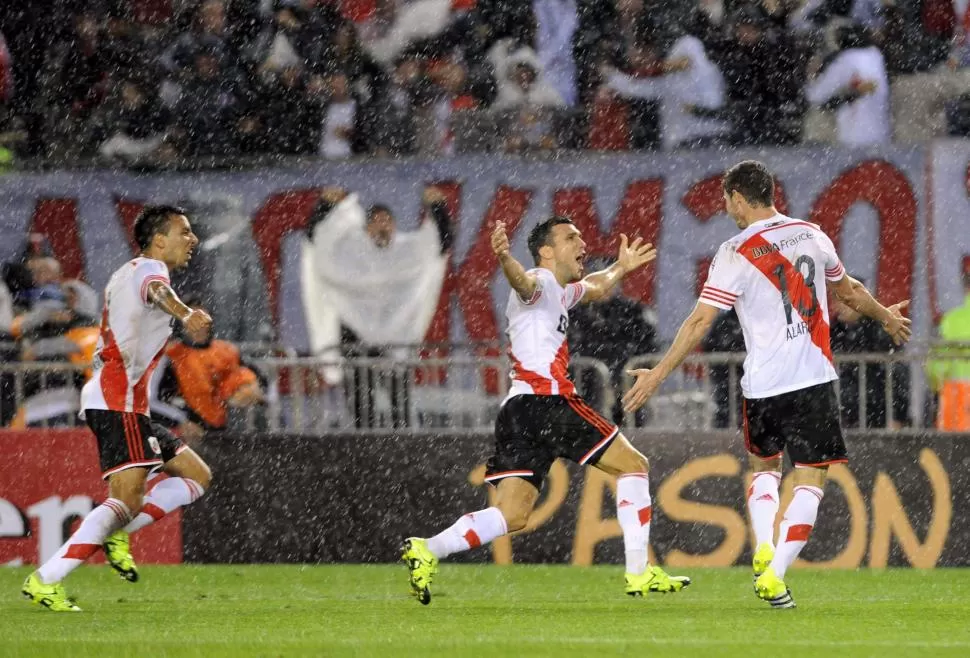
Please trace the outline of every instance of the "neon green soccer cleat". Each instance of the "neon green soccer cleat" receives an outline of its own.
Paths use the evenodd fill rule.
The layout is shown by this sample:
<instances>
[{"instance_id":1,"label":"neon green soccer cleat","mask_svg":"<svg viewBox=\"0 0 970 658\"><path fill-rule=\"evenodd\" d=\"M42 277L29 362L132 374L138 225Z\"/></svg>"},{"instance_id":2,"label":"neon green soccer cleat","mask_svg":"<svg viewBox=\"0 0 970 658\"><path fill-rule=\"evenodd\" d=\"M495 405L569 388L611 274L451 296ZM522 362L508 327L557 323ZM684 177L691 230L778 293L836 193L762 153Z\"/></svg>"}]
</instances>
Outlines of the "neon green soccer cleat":
<instances>
[{"instance_id":1,"label":"neon green soccer cleat","mask_svg":"<svg viewBox=\"0 0 970 658\"><path fill-rule=\"evenodd\" d=\"M782 579L777 576L773 568L769 566L764 572L755 582L755 593L762 599L766 601L774 608L782 609L796 607L790 591Z\"/></svg>"},{"instance_id":2,"label":"neon green soccer cleat","mask_svg":"<svg viewBox=\"0 0 970 658\"><path fill-rule=\"evenodd\" d=\"M22 592L24 596L34 602L55 612L81 612L75 601L67 596L63 586L59 583L43 584L35 571L24 581Z\"/></svg>"},{"instance_id":3,"label":"neon green soccer cleat","mask_svg":"<svg viewBox=\"0 0 970 658\"><path fill-rule=\"evenodd\" d=\"M402 559L409 569L411 593L424 605L429 604L431 599L430 584L437 573L438 559L428 550L426 539L412 537L405 540L403 548Z\"/></svg>"},{"instance_id":4,"label":"neon green soccer cleat","mask_svg":"<svg viewBox=\"0 0 970 658\"><path fill-rule=\"evenodd\" d=\"M758 545L752 560L752 566L755 580L764 573L770 564L774 556L774 547L771 543L765 542Z\"/></svg>"},{"instance_id":5,"label":"neon green soccer cleat","mask_svg":"<svg viewBox=\"0 0 970 658\"><path fill-rule=\"evenodd\" d=\"M642 596L646 593L677 593L691 584L691 578L684 576L670 576L657 566L648 566L644 574L636 575L627 573L625 577L626 587L626 593L631 596L638 597Z\"/></svg>"},{"instance_id":6,"label":"neon green soccer cleat","mask_svg":"<svg viewBox=\"0 0 970 658\"><path fill-rule=\"evenodd\" d=\"M129 534L122 530L117 530L106 539L102 546L107 560L111 567L125 580L133 583L138 581L139 576L136 565L130 552Z\"/></svg>"}]
</instances>

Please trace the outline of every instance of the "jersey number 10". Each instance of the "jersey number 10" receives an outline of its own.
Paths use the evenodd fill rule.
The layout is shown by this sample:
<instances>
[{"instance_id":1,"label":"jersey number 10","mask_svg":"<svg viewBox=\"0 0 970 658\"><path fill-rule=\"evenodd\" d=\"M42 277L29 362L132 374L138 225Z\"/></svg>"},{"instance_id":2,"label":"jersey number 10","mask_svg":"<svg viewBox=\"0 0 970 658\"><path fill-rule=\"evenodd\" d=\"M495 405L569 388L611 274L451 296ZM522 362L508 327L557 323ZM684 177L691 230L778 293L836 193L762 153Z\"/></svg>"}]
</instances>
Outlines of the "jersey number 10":
<instances>
[{"instance_id":1,"label":"jersey number 10","mask_svg":"<svg viewBox=\"0 0 970 658\"><path fill-rule=\"evenodd\" d=\"M811 299L808 307L803 307L800 302L796 308L804 321L818 311L818 300L814 281L816 272L815 262L809 255L801 255L794 263L794 268L803 278L811 293ZM793 305L785 274L786 266L779 265L773 270L778 282L778 287L781 293L786 316L787 324L792 324L792 313ZM802 265L807 265L807 272L803 272Z\"/></svg>"}]
</instances>

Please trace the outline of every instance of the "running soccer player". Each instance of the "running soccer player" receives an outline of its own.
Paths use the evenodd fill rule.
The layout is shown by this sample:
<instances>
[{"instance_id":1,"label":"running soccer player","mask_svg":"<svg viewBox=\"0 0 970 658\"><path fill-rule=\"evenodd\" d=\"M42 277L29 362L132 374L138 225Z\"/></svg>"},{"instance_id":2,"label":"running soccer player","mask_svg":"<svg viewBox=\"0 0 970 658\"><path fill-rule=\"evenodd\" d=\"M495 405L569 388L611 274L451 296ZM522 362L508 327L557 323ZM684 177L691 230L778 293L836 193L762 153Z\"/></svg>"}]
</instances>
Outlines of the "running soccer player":
<instances>
[{"instance_id":1,"label":"running soccer player","mask_svg":"<svg viewBox=\"0 0 970 658\"><path fill-rule=\"evenodd\" d=\"M794 608L794 601L784 581L786 571L806 544L817 517L829 465L848 461L841 429L828 322L827 288L852 309L880 322L897 345L911 338L910 321L900 313L909 300L886 307L876 301L861 283L847 275L830 239L814 224L784 216L773 206L774 186L773 176L761 162L744 161L727 170L722 181L726 210L742 232L720 245L697 305L681 327L667 353L654 368L629 371L637 380L623 398L625 411L632 412L643 405L667 377L702 340L720 310L735 309L741 323L747 352L742 380L744 438L754 476L746 500L757 543L753 559L756 594L776 608ZM795 467L793 499L783 515L777 546L773 540L773 527L778 508L783 453L786 449Z\"/></svg>"},{"instance_id":2,"label":"running soccer player","mask_svg":"<svg viewBox=\"0 0 970 658\"><path fill-rule=\"evenodd\" d=\"M191 331L210 327L212 320L204 311L184 306L170 286L169 271L186 267L198 241L183 210L170 206L147 206L137 217L134 227L135 239L142 253L114 272L107 285L93 376L82 390L81 399L84 418L97 440L103 479L108 481L109 497L85 517L77 530L57 553L26 579L22 591L27 598L54 611L81 611L66 594L61 581L102 546L110 565L127 581L135 582L139 576L129 550L128 534L152 523L177 508L189 504L201 497L211 481L210 470L197 454L164 428L150 421L147 384L170 336L173 317ZM159 469L170 476L145 495L147 475Z\"/></svg>"},{"instance_id":3,"label":"running soccer player","mask_svg":"<svg viewBox=\"0 0 970 658\"><path fill-rule=\"evenodd\" d=\"M441 558L488 543L501 536L524 528L536 503L545 476L554 461L560 456L617 476L617 517L623 532L626 564L626 593L636 597L648 592L677 592L691 583L688 577L669 577L660 567L648 565L648 542L652 507L648 477L648 460L621 435L618 428L585 403L578 395L567 373L569 357L566 339L569 309L578 303L603 299L624 276L656 258L656 249L637 238L630 244L622 234L617 263L583 278L586 247L579 231L568 218L554 217L537 225L529 234L528 245L536 267L527 271L511 254L504 224L499 221L491 236L491 246L511 287L506 313L512 366L510 391L502 405L495 424L495 450L487 465L485 481L498 489L496 506L462 516L450 527L428 539L412 537L405 540L402 558L409 568L411 592L424 604L431 602L430 586Z\"/></svg>"}]
</instances>

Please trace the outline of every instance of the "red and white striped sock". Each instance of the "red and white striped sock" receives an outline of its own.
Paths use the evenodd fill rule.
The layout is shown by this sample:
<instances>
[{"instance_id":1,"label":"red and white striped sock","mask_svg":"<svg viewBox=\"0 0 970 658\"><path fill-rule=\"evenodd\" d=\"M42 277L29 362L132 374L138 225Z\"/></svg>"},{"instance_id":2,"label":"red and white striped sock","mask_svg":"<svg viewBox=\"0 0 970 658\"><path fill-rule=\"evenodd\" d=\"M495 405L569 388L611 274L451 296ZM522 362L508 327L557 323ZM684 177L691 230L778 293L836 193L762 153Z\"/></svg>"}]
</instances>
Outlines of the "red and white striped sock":
<instances>
[{"instance_id":1,"label":"red and white striped sock","mask_svg":"<svg viewBox=\"0 0 970 658\"><path fill-rule=\"evenodd\" d=\"M643 574L647 568L650 524L652 516L652 504L649 488L649 479L647 473L633 473L617 476L617 518L622 530L625 550L626 572L635 575Z\"/></svg>"},{"instance_id":2,"label":"red and white striped sock","mask_svg":"<svg viewBox=\"0 0 970 658\"><path fill-rule=\"evenodd\" d=\"M785 512L784 518L779 529L779 540L771 566L779 578L783 578L788 568L795 560L807 542L817 518L818 509L823 496L823 490L814 486L803 485L794 487L794 494L791 502Z\"/></svg>"},{"instance_id":3,"label":"red and white striped sock","mask_svg":"<svg viewBox=\"0 0 970 658\"><path fill-rule=\"evenodd\" d=\"M43 583L48 584L59 582L100 548L105 539L113 532L130 522L131 516L129 509L123 502L117 499L109 498L89 513L83 520L77 530L63 546L46 562L38 569L38 576Z\"/></svg>"},{"instance_id":4,"label":"red and white striped sock","mask_svg":"<svg viewBox=\"0 0 970 658\"><path fill-rule=\"evenodd\" d=\"M146 495L143 506L139 514L123 529L129 533L133 533L165 516L178 508L189 504L199 499L206 492L200 484L189 478L171 477L160 482Z\"/></svg>"},{"instance_id":5,"label":"red and white striped sock","mask_svg":"<svg viewBox=\"0 0 970 658\"><path fill-rule=\"evenodd\" d=\"M444 531L427 540L427 545L432 554L439 558L487 544L508 532L506 522L500 510L494 506L486 509L465 515Z\"/></svg>"},{"instance_id":6,"label":"red and white striped sock","mask_svg":"<svg viewBox=\"0 0 970 658\"><path fill-rule=\"evenodd\" d=\"M755 472L747 494L747 505L755 537L755 543L756 547L764 543L774 544L774 525L779 507L779 486L781 479L781 473L772 471Z\"/></svg>"}]
</instances>

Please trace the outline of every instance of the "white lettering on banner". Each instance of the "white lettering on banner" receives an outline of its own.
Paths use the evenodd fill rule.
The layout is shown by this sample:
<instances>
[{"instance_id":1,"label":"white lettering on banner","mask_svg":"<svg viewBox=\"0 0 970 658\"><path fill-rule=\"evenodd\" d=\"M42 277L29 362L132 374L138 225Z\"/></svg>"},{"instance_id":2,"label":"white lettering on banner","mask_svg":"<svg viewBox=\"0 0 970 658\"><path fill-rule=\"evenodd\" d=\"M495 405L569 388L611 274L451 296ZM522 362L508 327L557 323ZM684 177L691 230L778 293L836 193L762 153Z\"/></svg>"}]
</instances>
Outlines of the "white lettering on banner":
<instances>
[{"instance_id":1,"label":"white lettering on banner","mask_svg":"<svg viewBox=\"0 0 970 658\"><path fill-rule=\"evenodd\" d=\"M88 514L93 507L92 499L87 496L75 495L64 500L58 496L50 496L31 506L26 510L29 516L38 520L38 564L42 564L55 554L68 537L69 528L66 522L73 518L82 518Z\"/></svg>"},{"instance_id":2,"label":"white lettering on banner","mask_svg":"<svg viewBox=\"0 0 970 658\"><path fill-rule=\"evenodd\" d=\"M0 498L0 538L17 538L26 536L28 528L26 520L21 512L15 505L4 499Z\"/></svg>"},{"instance_id":3,"label":"white lettering on banner","mask_svg":"<svg viewBox=\"0 0 970 658\"><path fill-rule=\"evenodd\" d=\"M130 254L131 243L125 218L137 203L178 201L201 189L214 200L231 201L242 214L254 219L252 252L259 245L260 265L270 281L281 341L302 350L307 347L297 255L304 216L291 221L280 215L261 215L274 199L278 211L307 215L320 185L339 185L357 191L365 204L386 203L394 210L403 231L413 228L421 215L421 188L435 182L455 190L455 239L452 268L481 277L474 284L455 276L445 290L454 297L440 311L453 341L493 339L501 337L502 302L509 292L488 249L481 248L484 221L502 218L511 204L521 203L521 226L511 235L514 255L527 261L526 236L530 227L579 190L588 190L603 239L598 241L605 257L615 253L615 224L622 220L648 222L629 207L629 189L650 180L660 185L658 255L650 290L636 296L651 300L658 312L660 336L669 340L695 301L699 267L737 228L720 210L717 176L749 152L703 151L695 153L574 157L553 162L482 156L415 162L377 162L242 172L141 176L116 171L13 174L0 179L0 261L13 258L41 207L52 214L43 225L52 226L74 211L77 235L58 235L56 249L85 251L64 260L82 265L87 279L99 290L118 262L101 254ZM917 337L928 336L933 315L929 300L935 288L946 306L959 296L959 256L970 253L970 231L966 230L970 208L965 181L970 142L919 149L891 148L863 152L835 149L777 149L758 152L783 185L788 215L820 223L849 257L859 247L840 239L843 227L869 208L879 211L872 221L846 235L875 247L876 261L865 275L873 286L909 296ZM286 199L302 195L307 202L291 203ZM39 204L43 199L73 202ZM512 190L503 198L499 189Z\"/></svg>"}]
</instances>

